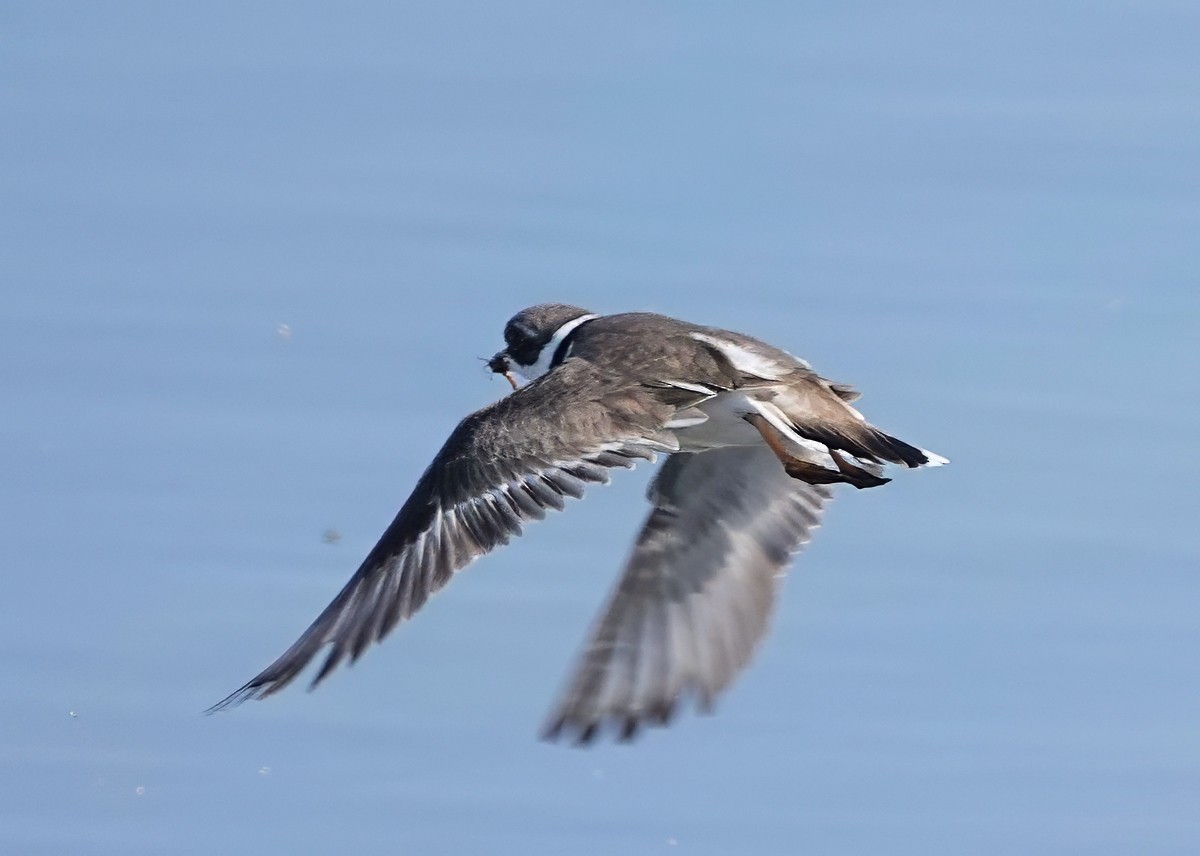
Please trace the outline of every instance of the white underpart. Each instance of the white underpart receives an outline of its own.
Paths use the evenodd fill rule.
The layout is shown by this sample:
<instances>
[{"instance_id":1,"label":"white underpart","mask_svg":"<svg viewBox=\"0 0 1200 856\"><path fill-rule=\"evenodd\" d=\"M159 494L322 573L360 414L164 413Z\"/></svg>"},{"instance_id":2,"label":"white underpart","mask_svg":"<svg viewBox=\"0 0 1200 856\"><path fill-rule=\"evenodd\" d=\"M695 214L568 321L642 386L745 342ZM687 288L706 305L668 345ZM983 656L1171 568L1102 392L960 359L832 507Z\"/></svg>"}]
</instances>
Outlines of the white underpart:
<instances>
[{"instance_id":1,"label":"white underpart","mask_svg":"<svg viewBox=\"0 0 1200 856\"><path fill-rule=\"evenodd\" d=\"M745 373L766 379L775 380L781 379L791 367L782 365L778 360L731 341L700 332L692 332L691 338L716 348L725 356L736 369ZM789 355L797 364L807 367L807 363Z\"/></svg>"},{"instance_id":2,"label":"white underpart","mask_svg":"<svg viewBox=\"0 0 1200 856\"><path fill-rule=\"evenodd\" d=\"M764 443L761 433L744 418L750 414L760 414L790 442L795 446L794 452L803 459L827 468L837 469L826 445L800 436L779 409L771 403L757 400L738 390L720 393L695 407L709 417L692 425L674 426L682 449L692 451L729 446L754 446Z\"/></svg>"},{"instance_id":3,"label":"white underpart","mask_svg":"<svg viewBox=\"0 0 1200 856\"><path fill-rule=\"evenodd\" d=\"M563 324L541 350L535 363L527 367L513 361L513 370L529 382L547 373L550 369L550 363L563 340L577 327L585 322L600 317L596 314L586 314Z\"/></svg>"},{"instance_id":4,"label":"white underpart","mask_svg":"<svg viewBox=\"0 0 1200 856\"><path fill-rule=\"evenodd\" d=\"M683 450L690 451L700 451L728 446L753 446L762 442L761 435L743 418L746 414L756 412L743 392L729 391L717 395L691 408L703 412L708 418L693 425L674 429Z\"/></svg>"}]
</instances>

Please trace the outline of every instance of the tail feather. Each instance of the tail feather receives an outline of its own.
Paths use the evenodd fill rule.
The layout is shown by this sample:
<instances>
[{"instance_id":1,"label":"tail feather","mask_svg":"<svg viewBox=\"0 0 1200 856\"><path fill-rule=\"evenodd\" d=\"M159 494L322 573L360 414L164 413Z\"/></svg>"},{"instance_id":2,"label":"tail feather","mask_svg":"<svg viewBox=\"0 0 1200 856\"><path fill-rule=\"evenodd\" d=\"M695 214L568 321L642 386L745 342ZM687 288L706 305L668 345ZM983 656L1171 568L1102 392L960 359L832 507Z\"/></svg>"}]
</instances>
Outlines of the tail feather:
<instances>
[{"instance_id":1,"label":"tail feather","mask_svg":"<svg viewBox=\"0 0 1200 856\"><path fill-rule=\"evenodd\" d=\"M894 457L885 457L884 459L896 463L903 463L909 467L919 467L928 464L930 460L924 450L909 444L870 426L868 426L873 435L893 453Z\"/></svg>"},{"instance_id":2,"label":"tail feather","mask_svg":"<svg viewBox=\"0 0 1200 856\"><path fill-rule=\"evenodd\" d=\"M931 457L924 451L865 423L835 425L816 423L796 424L796 432L808 439L823 443L830 448L846 452L858 458L878 463L890 463L901 464L913 468L930 464L934 459L945 462L940 456Z\"/></svg>"},{"instance_id":3,"label":"tail feather","mask_svg":"<svg viewBox=\"0 0 1200 856\"><path fill-rule=\"evenodd\" d=\"M939 467L950 463L949 459L925 449L919 450L924 454L927 460L922 466L933 467Z\"/></svg>"}]
</instances>

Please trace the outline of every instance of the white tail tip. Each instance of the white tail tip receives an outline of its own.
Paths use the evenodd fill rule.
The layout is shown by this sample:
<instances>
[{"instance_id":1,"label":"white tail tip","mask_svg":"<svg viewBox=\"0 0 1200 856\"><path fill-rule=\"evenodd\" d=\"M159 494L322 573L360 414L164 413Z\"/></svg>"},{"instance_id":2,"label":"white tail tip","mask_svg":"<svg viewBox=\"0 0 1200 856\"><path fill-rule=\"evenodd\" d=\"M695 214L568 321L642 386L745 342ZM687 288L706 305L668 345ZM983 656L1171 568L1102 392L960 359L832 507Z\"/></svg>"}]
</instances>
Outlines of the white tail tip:
<instances>
[{"instance_id":1,"label":"white tail tip","mask_svg":"<svg viewBox=\"0 0 1200 856\"><path fill-rule=\"evenodd\" d=\"M936 467L945 465L950 463L949 459L925 449L919 450L925 455L928 460L921 466L928 467Z\"/></svg>"}]
</instances>

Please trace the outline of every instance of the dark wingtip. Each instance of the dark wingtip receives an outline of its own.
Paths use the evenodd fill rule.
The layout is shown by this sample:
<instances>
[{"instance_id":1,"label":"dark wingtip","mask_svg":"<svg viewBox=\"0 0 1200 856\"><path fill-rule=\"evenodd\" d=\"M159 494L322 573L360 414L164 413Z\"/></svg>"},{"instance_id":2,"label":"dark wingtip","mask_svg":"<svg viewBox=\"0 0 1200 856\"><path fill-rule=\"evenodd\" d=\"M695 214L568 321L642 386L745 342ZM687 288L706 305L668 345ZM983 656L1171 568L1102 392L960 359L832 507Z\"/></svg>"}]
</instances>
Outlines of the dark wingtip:
<instances>
[{"instance_id":1,"label":"dark wingtip","mask_svg":"<svg viewBox=\"0 0 1200 856\"><path fill-rule=\"evenodd\" d=\"M333 645L320 668L309 684L307 689L310 692L316 689L341 663L345 659L346 651L337 645Z\"/></svg>"},{"instance_id":2,"label":"dark wingtip","mask_svg":"<svg viewBox=\"0 0 1200 856\"><path fill-rule=\"evenodd\" d=\"M297 668L294 664L290 667L280 668L278 661L228 696L204 711L206 716L238 706L247 701L264 699L288 686L295 678L304 664L311 658L306 658Z\"/></svg>"},{"instance_id":3,"label":"dark wingtip","mask_svg":"<svg viewBox=\"0 0 1200 856\"><path fill-rule=\"evenodd\" d=\"M566 716L562 716L544 726L539 734L539 739L553 744L566 739L571 739L571 745L577 748L586 748L594 744L597 737L601 732L602 721L580 722L569 720Z\"/></svg>"},{"instance_id":4,"label":"dark wingtip","mask_svg":"<svg viewBox=\"0 0 1200 856\"><path fill-rule=\"evenodd\" d=\"M648 716L651 724L661 727L665 727L671 722L677 706L674 699L669 699L651 708L648 713Z\"/></svg>"},{"instance_id":5,"label":"dark wingtip","mask_svg":"<svg viewBox=\"0 0 1200 856\"><path fill-rule=\"evenodd\" d=\"M240 703L231 697L228 697L202 711L202 715L206 716L210 716L223 711Z\"/></svg>"},{"instance_id":6,"label":"dark wingtip","mask_svg":"<svg viewBox=\"0 0 1200 856\"><path fill-rule=\"evenodd\" d=\"M545 724L539 732L539 739L550 743L569 742L572 747L587 748L593 746L605 736L611 736L615 742L622 744L634 743L647 727L661 728L669 724L678 708L674 700L669 703L658 705L639 714L617 714L603 715L593 720L576 720L567 715L563 715ZM706 701L697 698L698 711L705 714L712 714L715 699L710 698Z\"/></svg>"},{"instance_id":7,"label":"dark wingtip","mask_svg":"<svg viewBox=\"0 0 1200 856\"><path fill-rule=\"evenodd\" d=\"M203 711L203 715L212 715L238 706L246 701L262 697L261 685L251 681L215 704Z\"/></svg>"},{"instance_id":8,"label":"dark wingtip","mask_svg":"<svg viewBox=\"0 0 1200 856\"><path fill-rule=\"evenodd\" d=\"M663 728L670 725L689 699L697 714L712 715L716 710L718 695L699 686L693 686L668 698L664 698L636 711L578 714L574 714L569 711L557 712L554 718L546 721L538 735L540 740L553 743L569 741L572 746L580 748L590 747L608 737L621 744L631 744L649 728Z\"/></svg>"},{"instance_id":9,"label":"dark wingtip","mask_svg":"<svg viewBox=\"0 0 1200 856\"><path fill-rule=\"evenodd\" d=\"M538 736L540 740L547 742L556 742L561 735L564 723L562 719L559 719L544 726L540 731Z\"/></svg>"}]
</instances>

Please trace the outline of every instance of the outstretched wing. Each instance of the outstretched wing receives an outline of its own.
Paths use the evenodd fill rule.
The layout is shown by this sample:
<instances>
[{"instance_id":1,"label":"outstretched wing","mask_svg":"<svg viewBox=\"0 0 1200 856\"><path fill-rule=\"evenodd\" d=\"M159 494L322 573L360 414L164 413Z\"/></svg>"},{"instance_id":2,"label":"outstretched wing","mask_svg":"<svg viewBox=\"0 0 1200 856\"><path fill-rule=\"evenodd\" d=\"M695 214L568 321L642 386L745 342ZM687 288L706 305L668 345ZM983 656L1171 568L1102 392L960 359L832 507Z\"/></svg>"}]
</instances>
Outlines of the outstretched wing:
<instances>
[{"instance_id":1,"label":"outstretched wing","mask_svg":"<svg viewBox=\"0 0 1200 856\"><path fill-rule=\"evenodd\" d=\"M214 711L254 698L263 698L287 686L325 646L330 649L311 686L315 685L347 658L355 661L369 644L385 637L398 622L411 616L461 568L522 532L523 523L544 518L547 509L562 510L566 497L580 498L587 483L607 483L611 467L632 467L637 459L653 460L657 451L673 451L679 447L673 433L662 428L678 408L656 391L609 374L582 360L569 360L552 373L464 419L443 446L387 530L340 593L286 652L252 680L209 710Z\"/></svg>"},{"instance_id":2,"label":"outstretched wing","mask_svg":"<svg viewBox=\"0 0 1200 856\"><path fill-rule=\"evenodd\" d=\"M832 492L827 486L808 484L788 477L773 453L766 446L726 448L671 455L650 487L649 499L654 504L616 588L598 620L563 693L543 728L544 739L573 733L581 744L590 741L606 721L614 724L622 738L631 738L642 724L666 724L682 696L694 695L704 710L748 662L766 629L779 579L792 554L808 541Z\"/></svg>"}]
</instances>

